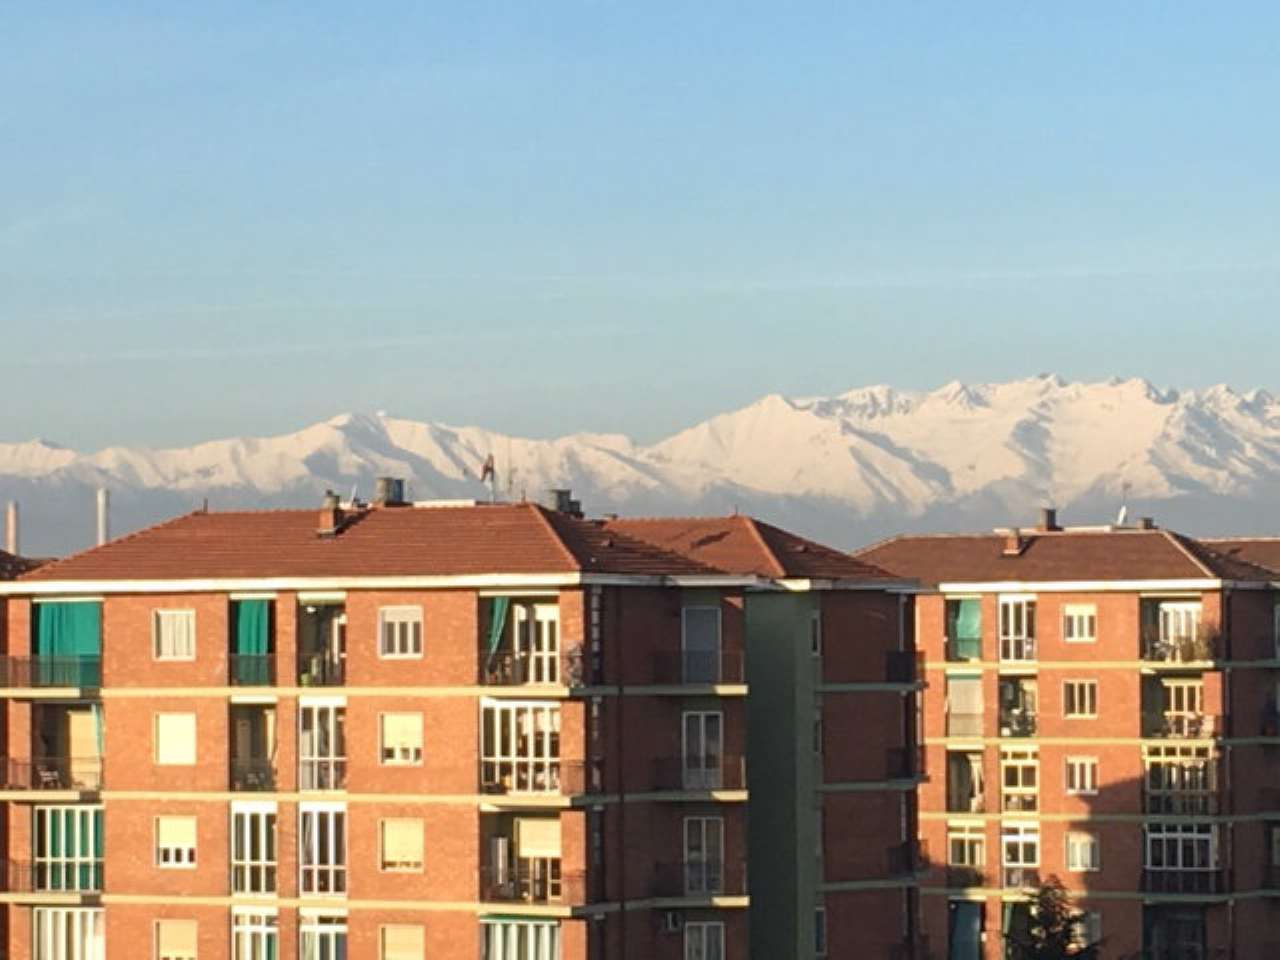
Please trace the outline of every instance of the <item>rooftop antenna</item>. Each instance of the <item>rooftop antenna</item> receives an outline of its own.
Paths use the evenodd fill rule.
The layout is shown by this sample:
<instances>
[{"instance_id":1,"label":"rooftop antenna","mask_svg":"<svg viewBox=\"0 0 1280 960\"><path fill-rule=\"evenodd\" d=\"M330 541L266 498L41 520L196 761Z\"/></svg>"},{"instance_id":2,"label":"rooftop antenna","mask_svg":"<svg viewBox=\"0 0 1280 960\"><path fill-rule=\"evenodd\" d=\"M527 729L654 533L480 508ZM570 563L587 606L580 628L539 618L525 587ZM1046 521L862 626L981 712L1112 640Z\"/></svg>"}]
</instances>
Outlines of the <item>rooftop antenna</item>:
<instances>
[{"instance_id":1,"label":"rooftop antenna","mask_svg":"<svg viewBox=\"0 0 1280 960\"><path fill-rule=\"evenodd\" d=\"M1131 485L1127 480L1122 485L1122 502L1118 514L1116 522L1116 526L1122 526L1126 523L1128 507L1127 500Z\"/></svg>"},{"instance_id":2,"label":"rooftop antenna","mask_svg":"<svg viewBox=\"0 0 1280 960\"><path fill-rule=\"evenodd\" d=\"M357 504L357 499L358 481L353 485L350 497L350 504L353 509Z\"/></svg>"},{"instance_id":3,"label":"rooftop antenna","mask_svg":"<svg viewBox=\"0 0 1280 960\"><path fill-rule=\"evenodd\" d=\"M490 488L490 503L496 502L496 497L497 481L495 459L491 451L481 466L480 481L483 485L487 482Z\"/></svg>"}]
</instances>

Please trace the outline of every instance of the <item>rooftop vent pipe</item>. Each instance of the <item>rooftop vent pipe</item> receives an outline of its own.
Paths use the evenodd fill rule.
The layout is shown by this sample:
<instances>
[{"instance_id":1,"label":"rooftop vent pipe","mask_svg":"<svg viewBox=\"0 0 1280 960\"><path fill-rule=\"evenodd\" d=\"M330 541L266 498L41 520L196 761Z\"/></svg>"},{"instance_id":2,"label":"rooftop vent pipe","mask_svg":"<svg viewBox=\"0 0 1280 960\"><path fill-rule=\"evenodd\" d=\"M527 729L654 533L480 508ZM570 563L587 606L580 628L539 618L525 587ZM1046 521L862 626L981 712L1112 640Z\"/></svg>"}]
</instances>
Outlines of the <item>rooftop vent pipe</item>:
<instances>
[{"instance_id":1,"label":"rooftop vent pipe","mask_svg":"<svg viewBox=\"0 0 1280 960\"><path fill-rule=\"evenodd\" d=\"M572 497L572 491L567 488L549 488L546 492L542 504L546 509L577 517L582 517L581 502Z\"/></svg>"},{"instance_id":2,"label":"rooftop vent pipe","mask_svg":"<svg viewBox=\"0 0 1280 960\"><path fill-rule=\"evenodd\" d=\"M1038 530L1045 532L1053 532L1062 529L1058 526L1056 508L1050 507L1042 507L1040 510L1040 517Z\"/></svg>"},{"instance_id":3,"label":"rooftop vent pipe","mask_svg":"<svg viewBox=\"0 0 1280 960\"><path fill-rule=\"evenodd\" d=\"M19 525L19 507L17 501L11 501L7 504L6 515L6 549L10 554L17 555L20 548Z\"/></svg>"},{"instance_id":4,"label":"rooftop vent pipe","mask_svg":"<svg viewBox=\"0 0 1280 960\"><path fill-rule=\"evenodd\" d=\"M106 487L97 489L97 545L101 546L107 543L110 538L109 523L109 491Z\"/></svg>"}]
</instances>

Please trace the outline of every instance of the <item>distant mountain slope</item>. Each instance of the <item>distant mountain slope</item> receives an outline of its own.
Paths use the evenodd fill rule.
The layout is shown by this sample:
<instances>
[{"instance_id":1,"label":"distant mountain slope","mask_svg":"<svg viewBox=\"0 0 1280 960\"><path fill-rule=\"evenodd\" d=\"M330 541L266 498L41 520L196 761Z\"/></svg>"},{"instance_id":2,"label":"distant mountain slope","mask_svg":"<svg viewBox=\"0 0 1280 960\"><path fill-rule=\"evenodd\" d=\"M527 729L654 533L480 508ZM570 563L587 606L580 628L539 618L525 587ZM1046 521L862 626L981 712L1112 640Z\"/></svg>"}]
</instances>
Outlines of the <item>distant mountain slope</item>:
<instances>
[{"instance_id":1,"label":"distant mountain slope","mask_svg":"<svg viewBox=\"0 0 1280 960\"><path fill-rule=\"evenodd\" d=\"M546 441L510 437L493 431L351 413L279 437L226 439L175 449L110 448L83 454L42 441L0 445L0 498L22 501L25 553L58 553L86 545L93 528L93 489L105 485L113 491L113 533L119 533L209 501L215 507L313 504L326 488L370 495L375 475L406 476L414 498L488 496L478 477L486 455L496 456L504 494L537 496L548 486L571 486L590 513L672 513L749 511L846 548L898 530L978 528L1030 519L1036 505L1055 502L1070 522L1096 522L1113 518L1120 503L1196 533L1272 531L1280 527L1280 402L1262 390L1240 394L1223 385L1201 391L1163 391L1142 380L1072 383L1047 375L1008 383L967 385L955 382L928 393L872 385L830 398L789 399L774 394L644 447L621 435L579 434Z\"/></svg>"}]
</instances>

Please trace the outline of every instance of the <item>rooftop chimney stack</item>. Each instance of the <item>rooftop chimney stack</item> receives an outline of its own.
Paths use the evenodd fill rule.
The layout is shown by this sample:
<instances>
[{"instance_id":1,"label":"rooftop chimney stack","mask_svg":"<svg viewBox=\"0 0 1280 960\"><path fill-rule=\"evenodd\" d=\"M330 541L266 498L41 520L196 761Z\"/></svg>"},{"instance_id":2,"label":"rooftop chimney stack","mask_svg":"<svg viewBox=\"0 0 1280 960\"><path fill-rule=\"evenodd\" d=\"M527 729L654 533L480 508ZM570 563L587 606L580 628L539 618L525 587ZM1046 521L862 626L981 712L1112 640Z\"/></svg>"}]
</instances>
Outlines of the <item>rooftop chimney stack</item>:
<instances>
[{"instance_id":1,"label":"rooftop chimney stack","mask_svg":"<svg viewBox=\"0 0 1280 960\"><path fill-rule=\"evenodd\" d=\"M11 501L7 504L6 515L6 551L16 556L20 550L19 521L19 507L17 501Z\"/></svg>"},{"instance_id":2,"label":"rooftop chimney stack","mask_svg":"<svg viewBox=\"0 0 1280 960\"><path fill-rule=\"evenodd\" d=\"M1004 556L1020 556L1026 546L1026 542L1019 528L1014 527L1004 531L1005 537L1004 546L1002 551Z\"/></svg>"},{"instance_id":3,"label":"rooftop chimney stack","mask_svg":"<svg viewBox=\"0 0 1280 960\"><path fill-rule=\"evenodd\" d=\"M1147 516L1137 518L1137 528L1141 530L1153 530L1157 528L1153 517Z\"/></svg>"},{"instance_id":4,"label":"rooftop chimney stack","mask_svg":"<svg viewBox=\"0 0 1280 960\"><path fill-rule=\"evenodd\" d=\"M1038 529L1044 532L1054 532L1062 529L1058 526L1056 508L1050 507L1042 507L1040 510L1040 519Z\"/></svg>"},{"instance_id":5,"label":"rooftop chimney stack","mask_svg":"<svg viewBox=\"0 0 1280 960\"><path fill-rule=\"evenodd\" d=\"M384 476L375 478L375 492L373 501L375 505L384 506L399 506L405 504L404 491L404 479Z\"/></svg>"},{"instance_id":6,"label":"rooftop chimney stack","mask_svg":"<svg viewBox=\"0 0 1280 960\"><path fill-rule=\"evenodd\" d=\"M342 518L342 512L338 495L331 490L326 490L319 516L317 534L322 537L333 537L338 533Z\"/></svg>"},{"instance_id":7,"label":"rooftop chimney stack","mask_svg":"<svg viewBox=\"0 0 1280 960\"><path fill-rule=\"evenodd\" d=\"M581 502L572 497L572 491L567 488L549 488L546 492L542 504L546 509L576 517L582 517Z\"/></svg>"},{"instance_id":8,"label":"rooftop chimney stack","mask_svg":"<svg viewBox=\"0 0 1280 960\"><path fill-rule=\"evenodd\" d=\"M97 490L97 545L101 546L107 543L110 538L109 521L109 490L104 487Z\"/></svg>"}]
</instances>

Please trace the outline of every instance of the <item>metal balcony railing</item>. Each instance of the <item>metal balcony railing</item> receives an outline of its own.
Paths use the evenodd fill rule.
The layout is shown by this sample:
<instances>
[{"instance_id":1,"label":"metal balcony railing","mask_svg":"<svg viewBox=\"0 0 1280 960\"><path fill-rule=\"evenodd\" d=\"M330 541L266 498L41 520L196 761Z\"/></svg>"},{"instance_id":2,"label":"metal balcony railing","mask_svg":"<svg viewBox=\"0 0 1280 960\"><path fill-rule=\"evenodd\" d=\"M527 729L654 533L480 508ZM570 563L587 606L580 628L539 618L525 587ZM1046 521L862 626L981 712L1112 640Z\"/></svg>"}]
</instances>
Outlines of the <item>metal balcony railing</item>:
<instances>
[{"instance_id":1,"label":"metal balcony railing","mask_svg":"<svg viewBox=\"0 0 1280 960\"><path fill-rule=\"evenodd\" d=\"M1159 815L1214 815L1218 813L1220 805L1219 793L1215 791L1175 791L1153 792L1144 790L1143 799L1144 813Z\"/></svg>"},{"instance_id":2,"label":"metal balcony railing","mask_svg":"<svg viewBox=\"0 0 1280 960\"><path fill-rule=\"evenodd\" d=\"M719 758L719 764L706 758L691 760L680 757L661 758L654 761L653 780L654 789L682 791L727 790L742 790L747 788L745 755L725 755Z\"/></svg>"},{"instance_id":3,"label":"metal balcony railing","mask_svg":"<svg viewBox=\"0 0 1280 960\"><path fill-rule=\"evenodd\" d=\"M99 859L62 859L58 860L20 861L7 860L8 891L23 893L42 893L49 892L72 893L94 893L103 891L103 861Z\"/></svg>"},{"instance_id":4,"label":"metal balcony railing","mask_svg":"<svg viewBox=\"0 0 1280 960\"><path fill-rule=\"evenodd\" d=\"M96 688L101 687L101 658L85 656L38 656L10 656L0 657L0 687L19 688L63 687Z\"/></svg>"},{"instance_id":5,"label":"metal balcony railing","mask_svg":"<svg viewBox=\"0 0 1280 960\"><path fill-rule=\"evenodd\" d=\"M985 886L984 871L980 867L961 865L947 865L946 870L946 886L950 888L976 888Z\"/></svg>"},{"instance_id":6,"label":"metal balcony railing","mask_svg":"<svg viewBox=\"0 0 1280 960\"><path fill-rule=\"evenodd\" d=\"M1145 711L1142 715L1142 735L1147 738L1170 739L1206 739L1214 736L1216 725L1214 716L1206 714L1168 713Z\"/></svg>"},{"instance_id":7,"label":"metal balcony railing","mask_svg":"<svg viewBox=\"0 0 1280 960\"><path fill-rule=\"evenodd\" d=\"M1001 711L999 719L1000 736L1005 737L1030 737L1035 736L1037 728L1037 716L1035 712L1024 709L1010 709Z\"/></svg>"},{"instance_id":8,"label":"metal balcony railing","mask_svg":"<svg viewBox=\"0 0 1280 960\"><path fill-rule=\"evenodd\" d=\"M1158 635L1144 636L1142 642L1142 660L1155 663L1187 663L1211 661L1216 659L1221 643L1221 638L1216 632L1202 631L1194 636L1174 636L1162 637Z\"/></svg>"},{"instance_id":9,"label":"metal balcony railing","mask_svg":"<svg viewBox=\"0 0 1280 960\"><path fill-rule=\"evenodd\" d=\"M71 758L65 757L46 757L29 759L9 759L6 765L5 789L98 791L102 789L102 757Z\"/></svg>"},{"instance_id":10,"label":"metal balcony railing","mask_svg":"<svg viewBox=\"0 0 1280 960\"><path fill-rule=\"evenodd\" d=\"M242 759L232 758L230 765L230 790L235 791L274 791L276 787L276 775L273 761L266 758L254 758ZM338 789L327 787L304 787L304 789Z\"/></svg>"},{"instance_id":11,"label":"metal balcony railing","mask_svg":"<svg viewBox=\"0 0 1280 960\"><path fill-rule=\"evenodd\" d=\"M271 686L275 684L275 657L270 654L254 655L236 654L229 657L229 675L231 685L242 686Z\"/></svg>"},{"instance_id":12,"label":"metal balcony railing","mask_svg":"<svg viewBox=\"0 0 1280 960\"><path fill-rule=\"evenodd\" d=\"M480 873L481 900L487 902L512 903L554 903L581 904L586 902L586 872L563 872L559 860L545 861L524 861L514 866L483 866Z\"/></svg>"},{"instance_id":13,"label":"metal balcony railing","mask_svg":"<svg viewBox=\"0 0 1280 960\"><path fill-rule=\"evenodd\" d=\"M1149 893L1214 895L1225 891L1224 873L1217 868L1201 870L1189 869L1177 869L1161 870L1143 869L1141 877L1141 891Z\"/></svg>"},{"instance_id":14,"label":"metal balcony railing","mask_svg":"<svg viewBox=\"0 0 1280 960\"><path fill-rule=\"evenodd\" d=\"M731 896L741 896L747 894L747 865L745 861L698 860L678 863L662 863L655 865L652 886L652 896L664 898Z\"/></svg>"},{"instance_id":15,"label":"metal balcony railing","mask_svg":"<svg viewBox=\"0 0 1280 960\"><path fill-rule=\"evenodd\" d=\"M581 795L601 788L597 782L599 771L593 765L590 771L585 761L539 758L527 759L482 761L480 772L480 792L492 795Z\"/></svg>"},{"instance_id":16,"label":"metal balcony railing","mask_svg":"<svg viewBox=\"0 0 1280 960\"><path fill-rule=\"evenodd\" d=\"M709 651L685 651L677 653L657 653L652 658L652 668L651 681L656 684L678 684L697 685L720 684L742 684L745 680L745 667L744 656L741 651L722 651L717 652Z\"/></svg>"},{"instance_id":17,"label":"metal balcony railing","mask_svg":"<svg viewBox=\"0 0 1280 960\"><path fill-rule=\"evenodd\" d=\"M345 682L345 663L341 660L335 661L327 654L317 654L300 657L298 665L298 681L300 686L342 686Z\"/></svg>"},{"instance_id":18,"label":"metal balcony railing","mask_svg":"<svg viewBox=\"0 0 1280 960\"><path fill-rule=\"evenodd\" d=\"M1004 888L1025 889L1039 888L1041 882L1038 868L1018 867L1011 867L1007 866L1002 868L1002 884Z\"/></svg>"},{"instance_id":19,"label":"metal balcony railing","mask_svg":"<svg viewBox=\"0 0 1280 960\"><path fill-rule=\"evenodd\" d=\"M885 661L885 681L891 683L916 683L924 680L925 670L925 660L923 654L910 651L891 651L886 654Z\"/></svg>"}]
</instances>

